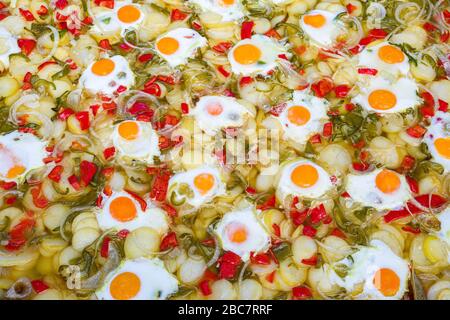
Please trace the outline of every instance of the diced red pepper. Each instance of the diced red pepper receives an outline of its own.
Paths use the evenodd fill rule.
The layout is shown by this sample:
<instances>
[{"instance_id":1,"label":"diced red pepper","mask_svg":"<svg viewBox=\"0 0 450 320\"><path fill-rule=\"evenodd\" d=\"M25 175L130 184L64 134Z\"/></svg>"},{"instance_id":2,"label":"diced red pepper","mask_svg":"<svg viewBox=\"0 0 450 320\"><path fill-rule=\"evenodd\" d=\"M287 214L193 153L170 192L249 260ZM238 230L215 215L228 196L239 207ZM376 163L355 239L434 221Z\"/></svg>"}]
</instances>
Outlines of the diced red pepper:
<instances>
[{"instance_id":1,"label":"diced red pepper","mask_svg":"<svg viewBox=\"0 0 450 320\"><path fill-rule=\"evenodd\" d=\"M365 171L369 168L369 164L363 162L359 162L357 163L353 163L352 166L354 170L361 171Z\"/></svg>"},{"instance_id":2,"label":"diced red pepper","mask_svg":"<svg viewBox=\"0 0 450 320\"><path fill-rule=\"evenodd\" d=\"M274 271L270 273L268 275L267 274L265 278L269 283L273 283L275 278L276 270L274 270Z\"/></svg>"},{"instance_id":3,"label":"diced red pepper","mask_svg":"<svg viewBox=\"0 0 450 320\"><path fill-rule=\"evenodd\" d=\"M422 231L418 228L415 228L411 226L405 225L407 226L403 226L402 229L403 231L408 232L414 234L420 234L421 232Z\"/></svg>"},{"instance_id":4,"label":"diced red pepper","mask_svg":"<svg viewBox=\"0 0 450 320\"><path fill-rule=\"evenodd\" d=\"M156 201L163 202L165 199L167 194L168 184L170 177L170 172L167 170L161 170L156 173L150 194L150 198Z\"/></svg>"},{"instance_id":5,"label":"diced red pepper","mask_svg":"<svg viewBox=\"0 0 450 320\"><path fill-rule=\"evenodd\" d=\"M99 47L105 50L112 50L112 47L108 39L103 39L99 41Z\"/></svg>"},{"instance_id":6,"label":"diced red pepper","mask_svg":"<svg viewBox=\"0 0 450 320\"><path fill-rule=\"evenodd\" d=\"M215 52L223 54L227 52L233 45L231 42L222 42L218 44L212 47L212 48Z\"/></svg>"},{"instance_id":7,"label":"diced red pepper","mask_svg":"<svg viewBox=\"0 0 450 320\"><path fill-rule=\"evenodd\" d=\"M332 81L329 79L325 78L316 82L311 85L311 89L317 97L323 98L324 97L329 93L332 91L334 86Z\"/></svg>"},{"instance_id":8,"label":"diced red pepper","mask_svg":"<svg viewBox=\"0 0 450 320\"><path fill-rule=\"evenodd\" d=\"M85 130L89 129L90 125L90 121L89 112L87 111L80 111L75 114L75 118L79 121L80 125L80 129L84 131Z\"/></svg>"},{"instance_id":9,"label":"diced red pepper","mask_svg":"<svg viewBox=\"0 0 450 320\"><path fill-rule=\"evenodd\" d=\"M10 190L16 187L17 185L17 183L13 181L10 182L0 181L0 188L4 190Z\"/></svg>"},{"instance_id":10,"label":"diced red pepper","mask_svg":"<svg viewBox=\"0 0 450 320\"><path fill-rule=\"evenodd\" d=\"M178 242L177 240L176 233L174 232L169 232L168 234L164 236L164 237L161 241L160 247L160 251L165 251L167 250L175 247L178 246Z\"/></svg>"},{"instance_id":11,"label":"diced red pepper","mask_svg":"<svg viewBox=\"0 0 450 320\"><path fill-rule=\"evenodd\" d=\"M317 263L318 259L317 255L314 255L310 258L306 259L302 259L301 262L301 263L311 266L315 266Z\"/></svg>"},{"instance_id":12,"label":"diced red pepper","mask_svg":"<svg viewBox=\"0 0 450 320\"><path fill-rule=\"evenodd\" d=\"M273 28L271 29L264 34L266 36L279 40L282 38L280 34L274 29Z\"/></svg>"},{"instance_id":13,"label":"diced red pepper","mask_svg":"<svg viewBox=\"0 0 450 320\"><path fill-rule=\"evenodd\" d=\"M33 15L30 10L19 8L19 11L23 18L27 21L34 21L35 19Z\"/></svg>"},{"instance_id":14,"label":"diced red pepper","mask_svg":"<svg viewBox=\"0 0 450 320\"><path fill-rule=\"evenodd\" d=\"M250 258L251 263L254 264L265 265L269 265L271 261L271 259L269 255L264 253L254 254L256 253L251 253Z\"/></svg>"},{"instance_id":15,"label":"diced red pepper","mask_svg":"<svg viewBox=\"0 0 450 320\"><path fill-rule=\"evenodd\" d=\"M406 155L403 159L401 165L401 169L404 171L409 171L414 167L415 163L415 158L409 155Z\"/></svg>"},{"instance_id":16,"label":"diced red pepper","mask_svg":"<svg viewBox=\"0 0 450 320\"><path fill-rule=\"evenodd\" d=\"M315 207L310 210L311 223L316 224L320 222L327 217L327 213L323 204L318 205L320 206Z\"/></svg>"},{"instance_id":17,"label":"diced red pepper","mask_svg":"<svg viewBox=\"0 0 450 320\"><path fill-rule=\"evenodd\" d=\"M440 99L438 99L439 106L438 110L443 112L447 112L448 110L448 103Z\"/></svg>"},{"instance_id":18,"label":"diced red pepper","mask_svg":"<svg viewBox=\"0 0 450 320\"><path fill-rule=\"evenodd\" d=\"M292 290L292 298L295 300L306 300L311 298L312 296L311 290L307 287L303 286L297 286L299 287L294 287Z\"/></svg>"},{"instance_id":19,"label":"diced red pepper","mask_svg":"<svg viewBox=\"0 0 450 320\"><path fill-rule=\"evenodd\" d=\"M441 207L447 203L447 200L443 197L439 195L435 194L423 194L425 195L420 195L414 198L419 204L423 206L423 207L436 209Z\"/></svg>"},{"instance_id":20,"label":"diced red pepper","mask_svg":"<svg viewBox=\"0 0 450 320\"><path fill-rule=\"evenodd\" d=\"M183 102L182 104L181 102L181 108L182 114L188 114L189 112L189 106L188 104Z\"/></svg>"},{"instance_id":21,"label":"diced red pepper","mask_svg":"<svg viewBox=\"0 0 450 320\"><path fill-rule=\"evenodd\" d=\"M23 54L29 56L36 46L36 41L33 39L26 39L22 38L17 40L17 43Z\"/></svg>"},{"instance_id":22,"label":"diced red pepper","mask_svg":"<svg viewBox=\"0 0 450 320\"><path fill-rule=\"evenodd\" d=\"M355 10L358 8L350 3L349 2L346 6L346 11L347 9L348 14L351 14Z\"/></svg>"},{"instance_id":23,"label":"diced red pepper","mask_svg":"<svg viewBox=\"0 0 450 320\"><path fill-rule=\"evenodd\" d=\"M130 231L126 229L124 229L120 230L117 234L117 235L120 239L124 239L129 235Z\"/></svg>"},{"instance_id":24,"label":"diced red pepper","mask_svg":"<svg viewBox=\"0 0 450 320\"><path fill-rule=\"evenodd\" d=\"M68 181L74 189L78 191L79 190L81 189L81 186L77 176L73 175L71 175L68 179Z\"/></svg>"},{"instance_id":25,"label":"diced red pepper","mask_svg":"<svg viewBox=\"0 0 450 320\"><path fill-rule=\"evenodd\" d=\"M301 211L295 210L291 210L290 215L291 218L293 223L297 226L302 225L308 216L309 211L310 210L306 209Z\"/></svg>"},{"instance_id":26,"label":"diced red pepper","mask_svg":"<svg viewBox=\"0 0 450 320\"><path fill-rule=\"evenodd\" d=\"M164 211L171 217L176 217L178 213L177 214L177 210L172 206L166 203L163 203L161 206Z\"/></svg>"},{"instance_id":27,"label":"diced red pepper","mask_svg":"<svg viewBox=\"0 0 450 320\"><path fill-rule=\"evenodd\" d=\"M31 188L30 192L32 196L33 202L33 203L36 207L41 209L47 207L47 206L49 203L49 202L45 196L41 191L42 185L40 184L36 186Z\"/></svg>"},{"instance_id":28,"label":"diced red pepper","mask_svg":"<svg viewBox=\"0 0 450 320\"><path fill-rule=\"evenodd\" d=\"M266 199L263 203L257 206L257 209L262 210L266 210L274 207L276 203L276 199L275 195L272 195Z\"/></svg>"},{"instance_id":29,"label":"diced red pepper","mask_svg":"<svg viewBox=\"0 0 450 320\"><path fill-rule=\"evenodd\" d=\"M114 156L116 151L114 146L104 149L103 154L105 159L107 160L113 157Z\"/></svg>"},{"instance_id":30,"label":"diced red pepper","mask_svg":"<svg viewBox=\"0 0 450 320\"><path fill-rule=\"evenodd\" d=\"M314 237L316 235L317 231L314 227L308 225L304 225L302 233L307 236L312 237Z\"/></svg>"},{"instance_id":31,"label":"diced red pepper","mask_svg":"<svg viewBox=\"0 0 450 320\"><path fill-rule=\"evenodd\" d=\"M406 133L410 136L414 138L419 138L423 137L427 130L427 129L419 125L414 125L416 126L410 127L406 130Z\"/></svg>"},{"instance_id":32,"label":"diced red pepper","mask_svg":"<svg viewBox=\"0 0 450 320\"><path fill-rule=\"evenodd\" d=\"M335 229L334 228L330 234L331 235L344 239L347 237L345 235L340 229L336 228Z\"/></svg>"},{"instance_id":33,"label":"diced red pepper","mask_svg":"<svg viewBox=\"0 0 450 320\"><path fill-rule=\"evenodd\" d=\"M31 283L33 290L38 294L42 292L43 292L49 288L49 287L44 281L40 280L32 280Z\"/></svg>"},{"instance_id":34,"label":"diced red pepper","mask_svg":"<svg viewBox=\"0 0 450 320\"><path fill-rule=\"evenodd\" d=\"M420 192L419 191L419 185L417 181L413 178L409 176L406 176L406 180L408 184L411 191L411 192L416 193Z\"/></svg>"},{"instance_id":35,"label":"diced red pepper","mask_svg":"<svg viewBox=\"0 0 450 320\"><path fill-rule=\"evenodd\" d=\"M319 144L323 141L321 141L321 136L320 134L316 134L312 136L311 137L309 140L312 144Z\"/></svg>"},{"instance_id":36,"label":"diced red pepper","mask_svg":"<svg viewBox=\"0 0 450 320\"><path fill-rule=\"evenodd\" d=\"M60 110L58 114L58 119L62 120L60 121L65 121L69 116L75 113L72 109L68 108L64 108Z\"/></svg>"},{"instance_id":37,"label":"diced red pepper","mask_svg":"<svg viewBox=\"0 0 450 320\"><path fill-rule=\"evenodd\" d=\"M39 9L36 11L39 16L44 16L48 14L48 8L46 6L42 5L41 5Z\"/></svg>"},{"instance_id":38,"label":"diced red pepper","mask_svg":"<svg viewBox=\"0 0 450 320\"><path fill-rule=\"evenodd\" d=\"M182 21L186 19L188 15L189 14L187 14L183 12L178 9L173 9L171 12L171 21Z\"/></svg>"},{"instance_id":39,"label":"diced red pepper","mask_svg":"<svg viewBox=\"0 0 450 320\"><path fill-rule=\"evenodd\" d=\"M110 9L114 9L114 0L95 0L94 3L98 6L100 6L105 7Z\"/></svg>"},{"instance_id":40,"label":"diced red pepper","mask_svg":"<svg viewBox=\"0 0 450 320\"><path fill-rule=\"evenodd\" d=\"M48 175L48 177L51 181L52 180L56 182L59 182L61 178L61 174L63 170L63 166L59 165L57 165L52 169Z\"/></svg>"},{"instance_id":41,"label":"diced red pepper","mask_svg":"<svg viewBox=\"0 0 450 320\"><path fill-rule=\"evenodd\" d=\"M36 223L34 219L26 218L22 220L11 229L9 233L9 239L5 249L9 251L15 251L21 248L26 242L28 236L31 232Z\"/></svg>"},{"instance_id":42,"label":"diced red pepper","mask_svg":"<svg viewBox=\"0 0 450 320\"><path fill-rule=\"evenodd\" d=\"M211 281L207 280L204 280L199 283L199 288L204 296L207 296L212 294L212 291L209 282Z\"/></svg>"},{"instance_id":43,"label":"diced red pepper","mask_svg":"<svg viewBox=\"0 0 450 320\"><path fill-rule=\"evenodd\" d=\"M65 8L68 4L68 1L66 0L56 0L55 4L56 8L61 10Z\"/></svg>"},{"instance_id":44,"label":"diced red pepper","mask_svg":"<svg viewBox=\"0 0 450 320\"><path fill-rule=\"evenodd\" d=\"M229 72L221 65L220 64L217 68L217 69L224 77L228 77L230 76L230 72Z\"/></svg>"},{"instance_id":45,"label":"diced red pepper","mask_svg":"<svg viewBox=\"0 0 450 320\"><path fill-rule=\"evenodd\" d=\"M144 63L149 61L153 59L153 54L149 53L145 54L143 54L138 57L139 62Z\"/></svg>"},{"instance_id":46,"label":"diced red pepper","mask_svg":"<svg viewBox=\"0 0 450 320\"><path fill-rule=\"evenodd\" d=\"M359 68L358 71L359 74L372 75L374 76L375 75L379 72L378 71L377 69L369 68Z\"/></svg>"},{"instance_id":47,"label":"diced red pepper","mask_svg":"<svg viewBox=\"0 0 450 320\"><path fill-rule=\"evenodd\" d=\"M247 85L247 84L251 84L253 82L253 78L248 76L245 76L240 79L239 83L241 87Z\"/></svg>"},{"instance_id":48,"label":"diced red pepper","mask_svg":"<svg viewBox=\"0 0 450 320\"><path fill-rule=\"evenodd\" d=\"M423 27L426 31L431 33L432 32L438 29L437 28L437 27L432 24L428 22L427 22L423 24Z\"/></svg>"},{"instance_id":49,"label":"diced red pepper","mask_svg":"<svg viewBox=\"0 0 450 320\"><path fill-rule=\"evenodd\" d=\"M241 30L241 39L244 39L251 38L254 25L254 21L245 21L242 23Z\"/></svg>"},{"instance_id":50,"label":"diced red pepper","mask_svg":"<svg viewBox=\"0 0 450 320\"><path fill-rule=\"evenodd\" d=\"M333 124L330 122L328 122L324 124L323 131L322 135L325 137L330 137L332 134L333 128Z\"/></svg>"},{"instance_id":51,"label":"diced red pepper","mask_svg":"<svg viewBox=\"0 0 450 320\"><path fill-rule=\"evenodd\" d=\"M149 94L153 95L157 97L160 97L162 92L161 88L157 83L153 83L145 87L143 91Z\"/></svg>"},{"instance_id":52,"label":"diced red pepper","mask_svg":"<svg viewBox=\"0 0 450 320\"><path fill-rule=\"evenodd\" d=\"M107 236L105 237L104 237L100 251L100 253L101 257L106 258L109 256L109 246L111 239L111 238Z\"/></svg>"},{"instance_id":53,"label":"diced red pepper","mask_svg":"<svg viewBox=\"0 0 450 320\"><path fill-rule=\"evenodd\" d=\"M335 87L334 88L334 92L336 96L336 97L341 98L345 98L348 94L351 88L347 85L339 85Z\"/></svg>"},{"instance_id":54,"label":"diced red pepper","mask_svg":"<svg viewBox=\"0 0 450 320\"><path fill-rule=\"evenodd\" d=\"M143 211L145 211L147 208L147 202L141 197L137 194L131 191L125 189L125 191L129 194L139 203L142 210Z\"/></svg>"},{"instance_id":55,"label":"diced red pepper","mask_svg":"<svg viewBox=\"0 0 450 320\"><path fill-rule=\"evenodd\" d=\"M97 165L91 162L84 160L80 162L80 175L81 181L84 186L86 186L91 182L97 171Z\"/></svg>"}]
</instances>

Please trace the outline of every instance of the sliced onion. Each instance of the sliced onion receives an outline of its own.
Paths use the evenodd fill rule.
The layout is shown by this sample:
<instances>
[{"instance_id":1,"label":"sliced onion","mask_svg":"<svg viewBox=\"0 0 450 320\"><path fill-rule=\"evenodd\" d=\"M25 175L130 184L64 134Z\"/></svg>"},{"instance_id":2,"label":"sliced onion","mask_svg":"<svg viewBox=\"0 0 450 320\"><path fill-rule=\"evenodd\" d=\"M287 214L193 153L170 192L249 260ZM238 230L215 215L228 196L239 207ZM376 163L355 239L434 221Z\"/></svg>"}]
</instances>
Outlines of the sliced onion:
<instances>
[{"instance_id":1,"label":"sliced onion","mask_svg":"<svg viewBox=\"0 0 450 320\"><path fill-rule=\"evenodd\" d=\"M32 93L33 94L28 94L21 97L13 103L11 107L10 106L9 121L10 121L14 123L18 123L17 113L17 109L22 106L26 106L33 109L38 107L39 105L39 95Z\"/></svg>"},{"instance_id":2,"label":"sliced onion","mask_svg":"<svg viewBox=\"0 0 450 320\"><path fill-rule=\"evenodd\" d=\"M50 29L53 35L53 46L48 55L41 60L37 62L33 63L36 65L39 65L51 59L55 54L60 40L59 33L56 28L55 28L52 26L47 24L46 27Z\"/></svg>"}]
</instances>

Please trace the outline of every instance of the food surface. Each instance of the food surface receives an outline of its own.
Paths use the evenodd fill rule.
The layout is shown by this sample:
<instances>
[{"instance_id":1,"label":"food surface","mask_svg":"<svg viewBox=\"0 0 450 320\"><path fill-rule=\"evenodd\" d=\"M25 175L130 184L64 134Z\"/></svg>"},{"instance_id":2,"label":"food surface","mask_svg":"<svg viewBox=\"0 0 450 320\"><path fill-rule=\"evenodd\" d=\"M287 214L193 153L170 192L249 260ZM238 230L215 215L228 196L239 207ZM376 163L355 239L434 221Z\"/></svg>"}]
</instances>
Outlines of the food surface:
<instances>
[{"instance_id":1,"label":"food surface","mask_svg":"<svg viewBox=\"0 0 450 320\"><path fill-rule=\"evenodd\" d=\"M1 0L0 5L0 300L149 300L162 299L257 300L450 299L450 48L450 2L446 0L151 0Z\"/></svg>"}]
</instances>

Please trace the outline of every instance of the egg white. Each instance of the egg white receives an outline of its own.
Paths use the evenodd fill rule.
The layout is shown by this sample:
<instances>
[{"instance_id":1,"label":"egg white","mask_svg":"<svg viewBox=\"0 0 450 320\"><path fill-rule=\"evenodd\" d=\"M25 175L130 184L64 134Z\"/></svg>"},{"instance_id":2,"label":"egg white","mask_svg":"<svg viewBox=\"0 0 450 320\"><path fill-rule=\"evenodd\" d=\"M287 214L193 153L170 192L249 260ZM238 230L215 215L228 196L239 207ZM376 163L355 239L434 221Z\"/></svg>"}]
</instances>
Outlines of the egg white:
<instances>
[{"instance_id":1,"label":"egg white","mask_svg":"<svg viewBox=\"0 0 450 320\"><path fill-rule=\"evenodd\" d=\"M177 199L182 200L183 198L185 202L191 206L196 208L210 201L214 198L221 195L225 194L225 186L221 178L221 175L218 169L214 167L202 166L197 168L177 173L170 178L169 183L169 189L168 196L172 195L171 194L171 189L175 192ZM200 174L210 174L214 176L215 182L213 187L205 194L201 194L194 184L194 178ZM186 184L191 189L193 193L193 197L188 197L177 192L177 187L181 184Z\"/></svg>"},{"instance_id":2,"label":"egg white","mask_svg":"<svg viewBox=\"0 0 450 320\"><path fill-rule=\"evenodd\" d=\"M215 227L215 231L221 243L223 250L232 252L240 256L243 261L248 261L251 252L262 252L267 250L270 244L270 236L259 221L253 208L246 208L241 210L229 212L225 214ZM245 241L241 243L234 243L229 240L227 233L227 226L233 225L234 223L245 226L247 233L247 237Z\"/></svg>"},{"instance_id":3,"label":"egg white","mask_svg":"<svg viewBox=\"0 0 450 320\"><path fill-rule=\"evenodd\" d=\"M17 37L13 36L6 28L0 26L0 41L2 45L3 50L0 51L0 61L3 65L5 69L9 68L9 59L10 55L21 52L21 50L18 45L17 42Z\"/></svg>"},{"instance_id":4,"label":"egg white","mask_svg":"<svg viewBox=\"0 0 450 320\"><path fill-rule=\"evenodd\" d=\"M341 278L337 276L332 277L332 282L346 289L347 292L352 293L355 289L357 285L363 284L362 292L356 295L356 299L370 299L397 300L401 299L407 290L407 285L409 277L409 266L407 261L398 256L383 242L379 240L372 240L368 247L361 247L349 257L335 263L335 266L341 264L349 268L345 277ZM380 268L388 268L395 272L400 279L400 284L398 292L393 296L385 296L375 287L373 279L377 272Z\"/></svg>"},{"instance_id":5,"label":"egg white","mask_svg":"<svg viewBox=\"0 0 450 320\"><path fill-rule=\"evenodd\" d=\"M221 96L202 96L196 104L196 107L189 113L195 118L197 126L207 134L212 136L219 132L221 129L231 127L240 127L244 124L246 117L251 114L248 109L237 101L237 99L233 97ZM222 113L218 115L212 115L207 112L207 107L212 104L217 104L223 107Z\"/></svg>"},{"instance_id":6,"label":"egg white","mask_svg":"<svg viewBox=\"0 0 450 320\"><path fill-rule=\"evenodd\" d=\"M43 159L48 155L45 149L46 145L46 142L42 141L37 137L30 133L22 133L17 131L13 131L4 135L0 135L0 180L7 181L13 181L17 182L27 175L27 173L34 169L44 166ZM19 165L25 168L25 171L21 174L11 179L7 178L7 174L10 169L16 165Z\"/></svg>"},{"instance_id":7,"label":"egg white","mask_svg":"<svg viewBox=\"0 0 450 320\"><path fill-rule=\"evenodd\" d=\"M329 102L325 99L316 97L305 93L301 91L294 91L292 100L287 103L285 108L279 116L275 117L280 123L284 133L284 137L291 139L298 143L302 144L308 141L311 136L319 132L323 129L323 125L327 120L327 110L329 106ZM290 122L288 115L289 108L293 106L302 106L308 109L311 117L308 122L300 126Z\"/></svg>"},{"instance_id":8,"label":"egg white","mask_svg":"<svg viewBox=\"0 0 450 320\"><path fill-rule=\"evenodd\" d=\"M384 169L377 169L369 173L355 174L347 174L345 187L352 200L365 206L373 207L378 210L392 210L401 208L412 196L412 195L405 177L402 175L398 174L400 181L400 187L394 192L387 194L378 189L376 185L376 176Z\"/></svg>"},{"instance_id":9,"label":"egg white","mask_svg":"<svg viewBox=\"0 0 450 320\"><path fill-rule=\"evenodd\" d=\"M162 235L168 231L169 227L169 222L165 211L155 206L149 201L147 199L147 207L145 211L143 211L138 201L133 198L130 194L125 191L120 191L114 192L108 198L104 198L102 205L96 216L100 229L105 230L111 229L120 230L125 229L131 231L141 227L150 227L152 228ZM130 221L122 222L115 219L111 215L109 209L112 201L118 197L125 197L131 200L135 207L137 212L136 218Z\"/></svg>"},{"instance_id":10,"label":"egg white","mask_svg":"<svg viewBox=\"0 0 450 320\"><path fill-rule=\"evenodd\" d=\"M124 272L131 272L138 276L140 280L140 290L136 296L130 300L163 300L167 298L178 290L178 281L176 277L167 271L162 261L158 259L137 258L132 260L126 260L121 263L118 268L108 274L104 281L104 285L96 292L96 295L99 300L114 300L110 292L110 288L111 283L116 276Z\"/></svg>"},{"instance_id":11,"label":"egg white","mask_svg":"<svg viewBox=\"0 0 450 320\"><path fill-rule=\"evenodd\" d=\"M155 44L162 38L169 37L176 39L179 43L178 49L174 54L167 55L159 51L156 45L155 46L156 51L162 58L166 60L168 64L172 67L176 67L182 65L186 63L188 59L193 57L197 49L206 46L207 42L206 38L202 37L197 31L187 28L176 28L160 36L156 39Z\"/></svg>"},{"instance_id":12,"label":"egg white","mask_svg":"<svg viewBox=\"0 0 450 320\"><path fill-rule=\"evenodd\" d=\"M115 64L114 70L110 74L103 76L94 74L91 69L95 62L93 62L83 71L78 84L79 88L83 88L94 94L99 93L106 95L112 95L121 85L129 88L135 84L135 76L129 65L128 61L124 56L117 55L110 58Z\"/></svg>"},{"instance_id":13,"label":"egg white","mask_svg":"<svg viewBox=\"0 0 450 320\"><path fill-rule=\"evenodd\" d=\"M241 19L244 15L244 8L240 0L236 0L232 5L226 5L221 2L221 0L190 0L188 1L200 7L203 12L212 12L221 16L222 18L222 22L226 22L235 21Z\"/></svg>"},{"instance_id":14,"label":"egg white","mask_svg":"<svg viewBox=\"0 0 450 320\"><path fill-rule=\"evenodd\" d=\"M304 32L311 40L312 44L316 45L320 47L331 47L334 43L336 38L340 33L341 31L335 19L342 11L337 12L333 12L322 10L312 10L305 13L300 19L300 26ZM304 17L308 15L317 15L319 14L325 17L326 21L324 25L318 28L313 27L309 25L304 22Z\"/></svg>"},{"instance_id":15,"label":"egg white","mask_svg":"<svg viewBox=\"0 0 450 320\"><path fill-rule=\"evenodd\" d=\"M434 161L440 164L444 167L445 172L450 172L450 160L442 156L437 150L434 144L434 141L439 138L445 138L450 136L450 114L446 112L437 111L431 120L431 124L427 129L427 131L423 139L427 146L429 151L432 156Z\"/></svg>"},{"instance_id":16,"label":"egg white","mask_svg":"<svg viewBox=\"0 0 450 320\"><path fill-rule=\"evenodd\" d=\"M368 45L358 56L358 65L362 67L372 68L377 70L391 73L396 74L407 75L409 71L410 67L409 62L409 58L404 53L404 59L401 63L390 64L385 62L379 58L378 53L379 49L387 45L393 45L386 41L383 41L374 45Z\"/></svg>"},{"instance_id":17,"label":"egg white","mask_svg":"<svg viewBox=\"0 0 450 320\"><path fill-rule=\"evenodd\" d=\"M402 112L409 108L413 108L421 103L422 99L418 97L417 93L419 88L417 83L411 79L402 77L397 80L392 82L380 76L373 76L367 81L369 81L367 85L360 85L359 87L360 93L351 99L353 103L361 105L364 109L370 112L380 113L395 113ZM373 90L387 90L396 95L396 105L390 109L384 110L379 110L372 108L368 101L369 95Z\"/></svg>"},{"instance_id":18,"label":"egg white","mask_svg":"<svg viewBox=\"0 0 450 320\"><path fill-rule=\"evenodd\" d=\"M154 164L154 157L159 157L161 154L159 148L159 136L153 128L150 122L136 121L139 127L139 132L137 137L133 140L127 140L120 136L118 128L120 127L118 123L114 128L112 138L114 146L118 152L119 157L125 160L129 159L141 161L150 164Z\"/></svg>"},{"instance_id":19,"label":"egg white","mask_svg":"<svg viewBox=\"0 0 450 320\"><path fill-rule=\"evenodd\" d=\"M291 161L280 167L276 193L278 198L282 200L283 199L290 195L306 198L318 198L324 195L334 187L331 181L330 176L322 167L309 160L303 159ZM312 166L318 171L318 180L315 185L307 188L302 188L293 183L291 179L291 174L294 169L301 164L307 164Z\"/></svg>"},{"instance_id":20,"label":"egg white","mask_svg":"<svg viewBox=\"0 0 450 320\"><path fill-rule=\"evenodd\" d=\"M250 75L265 75L270 71L276 68L281 58L279 56L285 54L288 58L290 55L285 46L270 37L263 35L255 34L250 38L244 39L235 44L228 54L228 58L233 73L240 74L245 76ZM234 59L234 52L238 46L245 45L246 44L251 44L259 48L261 52L261 57L258 62L251 64L241 64Z\"/></svg>"}]
</instances>

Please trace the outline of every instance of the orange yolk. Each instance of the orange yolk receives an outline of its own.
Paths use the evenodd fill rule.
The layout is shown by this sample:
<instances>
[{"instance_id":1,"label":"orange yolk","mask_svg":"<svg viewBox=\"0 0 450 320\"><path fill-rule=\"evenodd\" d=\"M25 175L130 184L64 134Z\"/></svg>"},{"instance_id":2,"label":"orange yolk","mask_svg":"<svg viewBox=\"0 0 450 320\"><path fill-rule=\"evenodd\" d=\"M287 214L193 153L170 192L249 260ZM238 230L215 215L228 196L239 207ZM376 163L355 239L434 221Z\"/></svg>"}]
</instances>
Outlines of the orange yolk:
<instances>
[{"instance_id":1,"label":"orange yolk","mask_svg":"<svg viewBox=\"0 0 450 320\"><path fill-rule=\"evenodd\" d=\"M397 174L392 171L388 170L382 170L381 172L377 174L375 181L377 188L384 193L391 193L397 191L400 186L400 179Z\"/></svg>"},{"instance_id":2,"label":"orange yolk","mask_svg":"<svg viewBox=\"0 0 450 320\"><path fill-rule=\"evenodd\" d=\"M382 89L378 90L375 90L371 92L368 98L369 105L374 109L379 110L388 110L392 108L396 105L397 101L396 95L387 90L383 90Z\"/></svg>"},{"instance_id":3,"label":"orange yolk","mask_svg":"<svg viewBox=\"0 0 450 320\"><path fill-rule=\"evenodd\" d=\"M319 28L323 26L326 22L326 18L322 15L320 14L316 14L314 15L308 15L304 16L303 20L305 24L309 25L315 28Z\"/></svg>"},{"instance_id":4,"label":"orange yolk","mask_svg":"<svg viewBox=\"0 0 450 320\"><path fill-rule=\"evenodd\" d=\"M444 157L448 159L450 159L450 137L445 137L447 138L437 138L434 142L434 144L438 153Z\"/></svg>"},{"instance_id":5,"label":"orange yolk","mask_svg":"<svg viewBox=\"0 0 450 320\"><path fill-rule=\"evenodd\" d=\"M218 104L211 104L207 106L207 112L211 115L215 116L220 115L223 111L223 106L217 103Z\"/></svg>"},{"instance_id":6,"label":"orange yolk","mask_svg":"<svg viewBox=\"0 0 450 320\"><path fill-rule=\"evenodd\" d=\"M400 287L400 279L396 273L392 270L388 268L380 268L376 273L373 279L374 286L380 291L383 295L388 297L393 296L397 293Z\"/></svg>"},{"instance_id":7,"label":"orange yolk","mask_svg":"<svg viewBox=\"0 0 450 320\"><path fill-rule=\"evenodd\" d=\"M166 55L170 55L174 53L178 50L179 46L179 43L177 39L170 37L164 37L158 41L156 45L158 49L161 53Z\"/></svg>"},{"instance_id":8,"label":"orange yolk","mask_svg":"<svg viewBox=\"0 0 450 320\"><path fill-rule=\"evenodd\" d=\"M13 179L25 172L25 170L26 168L20 165L15 165L9 169L7 175L5 176L9 179Z\"/></svg>"},{"instance_id":9,"label":"orange yolk","mask_svg":"<svg viewBox=\"0 0 450 320\"><path fill-rule=\"evenodd\" d=\"M136 7L132 5L125 5L118 10L118 19L123 22L126 23L131 23L136 21L139 19L141 15L141 11Z\"/></svg>"},{"instance_id":10,"label":"orange yolk","mask_svg":"<svg viewBox=\"0 0 450 320\"><path fill-rule=\"evenodd\" d=\"M302 188L307 188L312 186L318 181L319 175L317 169L311 165L307 164L303 164L298 166L292 171L291 175L291 179L294 184Z\"/></svg>"},{"instance_id":11,"label":"orange yolk","mask_svg":"<svg viewBox=\"0 0 450 320\"><path fill-rule=\"evenodd\" d=\"M116 300L128 300L133 298L140 292L141 282L139 278L136 274L129 272L125 272L118 275L111 281L110 288L110 292L112 297Z\"/></svg>"},{"instance_id":12,"label":"orange yolk","mask_svg":"<svg viewBox=\"0 0 450 320\"><path fill-rule=\"evenodd\" d=\"M135 139L138 135L139 131L139 127L137 123L132 121L127 121L119 124L118 131L120 136L127 140L131 140Z\"/></svg>"},{"instance_id":13,"label":"orange yolk","mask_svg":"<svg viewBox=\"0 0 450 320\"><path fill-rule=\"evenodd\" d=\"M97 61L93 64L91 69L94 74L101 76L105 76L109 74L113 71L115 67L115 62L110 59L102 59Z\"/></svg>"},{"instance_id":14,"label":"orange yolk","mask_svg":"<svg viewBox=\"0 0 450 320\"><path fill-rule=\"evenodd\" d=\"M290 108L289 108L287 116L290 122L299 126L306 124L310 119L311 114L310 113L308 109L302 106L294 106Z\"/></svg>"},{"instance_id":15,"label":"orange yolk","mask_svg":"<svg viewBox=\"0 0 450 320\"><path fill-rule=\"evenodd\" d=\"M206 194L208 191L212 189L215 183L215 179L213 175L206 173L205 173L197 175L194 179L194 184L195 186L202 195Z\"/></svg>"},{"instance_id":16,"label":"orange yolk","mask_svg":"<svg viewBox=\"0 0 450 320\"><path fill-rule=\"evenodd\" d=\"M233 224L228 226L227 231L227 235L230 241L234 243L238 243L239 244L245 242L247 239L247 230L244 225L238 224Z\"/></svg>"},{"instance_id":17,"label":"orange yolk","mask_svg":"<svg viewBox=\"0 0 450 320\"><path fill-rule=\"evenodd\" d=\"M230 6L234 4L235 1L233 0L221 0L221 3L226 6Z\"/></svg>"},{"instance_id":18,"label":"orange yolk","mask_svg":"<svg viewBox=\"0 0 450 320\"><path fill-rule=\"evenodd\" d=\"M398 48L394 46L390 45L386 45L378 49L378 55L381 60L389 64L393 64L402 62L404 59L404 55L402 51Z\"/></svg>"},{"instance_id":19,"label":"orange yolk","mask_svg":"<svg viewBox=\"0 0 450 320\"><path fill-rule=\"evenodd\" d=\"M111 202L109 210L112 217L117 220L121 222L126 222L132 220L136 217L137 213L136 207L131 199L127 197L122 196L116 198Z\"/></svg>"},{"instance_id":20,"label":"orange yolk","mask_svg":"<svg viewBox=\"0 0 450 320\"><path fill-rule=\"evenodd\" d=\"M262 54L260 49L254 45L252 44L244 44L239 46L234 50L233 55L235 60L239 63L245 65L253 64L260 60Z\"/></svg>"}]
</instances>

